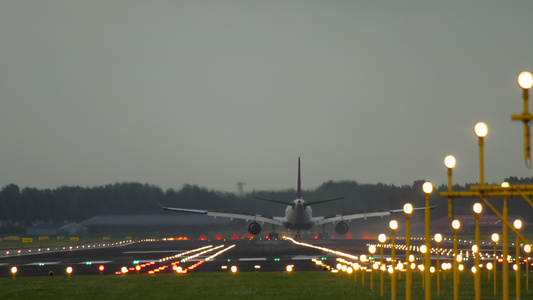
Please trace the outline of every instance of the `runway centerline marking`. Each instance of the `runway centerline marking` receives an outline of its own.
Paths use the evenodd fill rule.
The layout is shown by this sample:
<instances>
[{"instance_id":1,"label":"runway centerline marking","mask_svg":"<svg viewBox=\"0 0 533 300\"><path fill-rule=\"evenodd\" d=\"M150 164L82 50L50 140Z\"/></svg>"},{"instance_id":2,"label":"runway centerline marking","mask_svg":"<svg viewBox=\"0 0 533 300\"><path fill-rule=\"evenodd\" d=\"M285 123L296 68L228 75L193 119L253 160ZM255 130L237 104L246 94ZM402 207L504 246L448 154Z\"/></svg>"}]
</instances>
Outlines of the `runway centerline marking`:
<instances>
[{"instance_id":1,"label":"runway centerline marking","mask_svg":"<svg viewBox=\"0 0 533 300\"><path fill-rule=\"evenodd\" d=\"M265 261L268 259L266 258L239 258L239 261Z\"/></svg>"}]
</instances>

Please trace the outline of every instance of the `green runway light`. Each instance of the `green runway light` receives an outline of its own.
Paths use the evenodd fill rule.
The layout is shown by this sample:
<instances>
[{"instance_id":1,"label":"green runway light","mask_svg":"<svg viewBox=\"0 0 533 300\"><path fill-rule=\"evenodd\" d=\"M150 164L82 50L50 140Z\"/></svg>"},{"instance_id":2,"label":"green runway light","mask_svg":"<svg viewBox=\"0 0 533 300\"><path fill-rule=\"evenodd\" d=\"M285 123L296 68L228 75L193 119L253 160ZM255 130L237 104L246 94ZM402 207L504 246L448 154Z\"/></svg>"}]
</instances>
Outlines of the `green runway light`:
<instances>
[{"instance_id":1,"label":"green runway light","mask_svg":"<svg viewBox=\"0 0 533 300\"><path fill-rule=\"evenodd\" d=\"M133 263L133 265L136 265L140 263L139 260L134 260Z\"/></svg>"},{"instance_id":2,"label":"green runway light","mask_svg":"<svg viewBox=\"0 0 533 300\"><path fill-rule=\"evenodd\" d=\"M322 257L321 260L325 261L326 259L327 261L327 257Z\"/></svg>"},{"instance_id":3,"label":"green runway light","mask_svg":"<svg viewBox=\"0 0 533 300\"><path fill-rule=\"evenodd\" d=\"M92 262L88 261L87 263L86 261L86 265L92 265Z\"/></svg>"},{"instance_id":4,"label":"green runway light","mask_svg":"<svg viewBox=\"0 0 533 300\"><path fill-rule=\"evenodd\" d=\"M280 258L276 258L273 260L277 261L280 261Z\"/></svg>"}]
</instances>

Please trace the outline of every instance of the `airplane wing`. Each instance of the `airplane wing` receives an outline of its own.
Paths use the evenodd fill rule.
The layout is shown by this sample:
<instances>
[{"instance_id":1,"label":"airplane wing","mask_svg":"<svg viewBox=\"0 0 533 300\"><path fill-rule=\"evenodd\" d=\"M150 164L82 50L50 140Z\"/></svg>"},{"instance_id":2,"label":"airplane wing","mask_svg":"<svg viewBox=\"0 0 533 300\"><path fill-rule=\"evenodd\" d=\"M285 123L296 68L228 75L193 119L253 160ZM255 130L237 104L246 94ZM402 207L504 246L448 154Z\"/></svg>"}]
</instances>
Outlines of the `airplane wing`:
<instances>
[{"instance_id":1,"label":"airplane wing","mask_svg":"<svg viewBox=\"0 0 533 300\"><path fill-rule=\"evenodd\" d=\"M348 221L356 219L376 217L380 217L387 216L391 215L395 213L403 213L403 209L393 209L395 210L381 211L367 212L363 212L347 214L342 214L331 217L325 217L316 221L314 225L318 226L319 225L323 225L328 223L332 223L344 221ZM426 207L418 207L413 209L413 211L422 210ZM435 206L430 207L432 210Z\"/></svg>"},{"instance_id":2,"label":"airplane wing","mask_svg":"<svg viewBox=\"0 0 533 300\"><path fill-rule=\"evenodd\" d=\"M282 218L277 217L271 218L263 216L257 214L237 213L225 212L221 212L206 210L202 210L182 208L167 207L163 206L159 203L158 203L164 210L175 211L189 213L203 214L209 216L216 218L219 217L234 219L242 219L248 221L254 221L264 223L274 224L275 225L282 226L283 224Z\"/></svg>"}]
</instances>

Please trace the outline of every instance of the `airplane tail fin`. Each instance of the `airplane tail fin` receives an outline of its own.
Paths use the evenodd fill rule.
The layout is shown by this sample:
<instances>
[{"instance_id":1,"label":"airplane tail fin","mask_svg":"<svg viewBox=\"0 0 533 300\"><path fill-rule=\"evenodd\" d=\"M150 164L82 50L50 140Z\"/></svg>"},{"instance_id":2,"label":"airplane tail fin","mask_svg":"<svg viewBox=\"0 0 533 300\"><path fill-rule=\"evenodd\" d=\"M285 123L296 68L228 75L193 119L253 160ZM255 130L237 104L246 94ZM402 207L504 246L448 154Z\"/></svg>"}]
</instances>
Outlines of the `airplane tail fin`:
<instances>
[{"instance_id":1,"label":"airplane tail fin","mask_svg":"<svg viewBox=\"0 0 533 300\"><path fill-rule=\"evenodd\" d=\"M300 165L300 156L298 159L298 174L297 191L297 199L302 199L301 194L301 182Z\"/></svg>"}]
</instances>

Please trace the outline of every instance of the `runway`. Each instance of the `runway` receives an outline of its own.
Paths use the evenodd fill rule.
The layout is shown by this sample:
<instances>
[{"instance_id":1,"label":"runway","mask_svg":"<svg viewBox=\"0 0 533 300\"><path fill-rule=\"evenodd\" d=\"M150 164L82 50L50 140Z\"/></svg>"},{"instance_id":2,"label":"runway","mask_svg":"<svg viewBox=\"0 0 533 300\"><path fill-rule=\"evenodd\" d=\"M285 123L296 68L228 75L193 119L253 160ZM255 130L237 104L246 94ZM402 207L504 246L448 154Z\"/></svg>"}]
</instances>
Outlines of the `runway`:
<instances>
[{"instance_id":1,"label":"runway","mask_svg":"<svg viewBox=\"0 0 533 300\"><path fill-rule=\"evenodd\" d=\"M124 275L135 273L152 275L175 272L176 267L183 272L229 272L233 266L240 272L285 272L288 265L292 265L294 271L320 271L326 266L335 268L338 257L356 263L362 253L370 257L368 245L378 245L376 240L367 239L279 240L254 240L177 241L173 240L131 240L112 243L95 243L71 247L12 250L0 250L0 277L12 277L11 268L17 267L16 276L66 276L67 267L72 267L72 275L86 275L109 274ZM439 251L441 262L451 261L451 241L443 242ZM396 254L398 260L405 261L405 248L398 242ZM460 247L460 251L467 257L471 242L465 240ZM416 250L424 241L412 241L412 253L420 257ZM390 258L390 244L384 244L384 259ZM485 255L488 260L491 247L484 245ZM379 248L374 258L380 260ZM311 260L320 260L323 265L318 265ZM436 252L430 256L435 260ZM367 268L371 267L367 262Z\"/></svg>"},{"instance_id":2,"label":"runway","mask_svg":"<svg viewBox=\"0 0 533 300\"><path fill-rule=\"evenodd\" d=\"M302 246L287 240L238 240L216 241L180 241L147 240L143 241L125 241L120 243L106 244L95 243L78 247L71 247L52 249L25 249L18 254L18 250L4 251L0 252L0 277L11 277L11 267L16 266L18 270L15 276L65 276L67 267L72 267L73 271L72 275L120 274L123 267L127 268L129 273L152 274L150 273L172 272L172 266L176 265L190 272L230 272L231 266L236 266L239 272L252 272L285 271L288 265L294 265L294 270L305 271L316 271L321 270L310 260L314 258L334 261L338 255L321 250ZM355 254L366 252L368 240L312 240L313 245ZM103 266L104 270L100 273L99 266Z\"/></svg>"}]
</instances>

